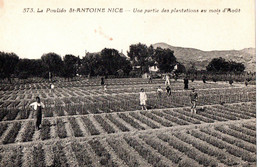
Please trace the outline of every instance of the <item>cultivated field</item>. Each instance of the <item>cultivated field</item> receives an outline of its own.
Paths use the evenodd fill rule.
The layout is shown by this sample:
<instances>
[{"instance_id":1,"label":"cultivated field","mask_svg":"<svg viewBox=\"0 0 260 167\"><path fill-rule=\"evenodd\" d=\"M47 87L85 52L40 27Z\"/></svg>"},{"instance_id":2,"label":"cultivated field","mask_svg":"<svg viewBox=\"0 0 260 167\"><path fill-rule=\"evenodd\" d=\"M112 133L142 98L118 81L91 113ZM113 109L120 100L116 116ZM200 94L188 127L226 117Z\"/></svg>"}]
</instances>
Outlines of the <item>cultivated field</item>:
<instances>
[{"instance_id":1,"label":"cultivated field","mask_svg":"<svg viewBox=\"0 0 260 167\"><path fill-rule=\"evenodd\" d=\"M198 81L190 83L190 87L195 87L199 95L198 104L198 114L190 114L190 102L189 98L190 90L184 90L182 81L172 82L172 96L168 98L165 94L160 100L156 95L156 89L160 84L164 90L163 80L156 80L151 84L147 84L147 80L139 79L107 79L108 89L105 93L99 85L99 80L92 80L55 83L55 92L50 92L48 83L39 83L12 85L0 85L0 166L85 166L165 166L256 166L256 108L255 97L256 87L252 85L246 87L242 84L235 84L231 86L227 83L221 82L204 84ZM28 104L34 101L36 96L40 96L46 107L43 111L43 122L41 131L34 131L33 111L28 108ZM149 111L141 111L139 104L139 92L142 87L147 91Z\"/></svg>"}]
</instances>

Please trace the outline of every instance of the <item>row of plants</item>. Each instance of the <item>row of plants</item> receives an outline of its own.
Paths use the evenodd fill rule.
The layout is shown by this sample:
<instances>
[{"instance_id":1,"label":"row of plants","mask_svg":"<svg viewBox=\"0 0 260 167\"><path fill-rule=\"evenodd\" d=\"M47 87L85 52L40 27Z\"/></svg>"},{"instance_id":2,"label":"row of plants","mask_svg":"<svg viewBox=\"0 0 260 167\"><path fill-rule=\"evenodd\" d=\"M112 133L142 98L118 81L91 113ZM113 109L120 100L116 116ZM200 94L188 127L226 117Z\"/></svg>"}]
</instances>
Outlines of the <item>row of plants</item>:
<instances>
[{"instance_id":1,"label":"row of plants","mask_svg":"<svg viewBox=\"0 0 260 167\"><path fill-rule=\"evenodd\" d=\"M137 122L133 119L126 115L122 113L118 113L117 115L122 119L133 127L139 130L144 130L146 129Z\"/></svg>"},{"instance_id":2,"label":"row of plants","mask_svg":"<svg viewBox=\"0 0 260 167\"><path fill-rule=\"evenodd\" d=\"M42 140L45 140L50 139L51 135L50 137L50 128L51 124L49 120L45 119L43 119L40 132L40 136Z\"/></svg>"},{"instance_id":3,"label":"row of plants","mask_svg":"<svg viewBox=\"0 0 260 167\"><path fill-rule=\"evenodd\" d=\"M204 122L208 123L212 123L216 121L215 120L208 117L197 114L192 114L189 108L185 108L176 110L175 111L180 113L181 114L185 115L194 119L198 119L196 120Z\"/></svg>"},{"instance_id":4,"label":"row of plants","mask_svg":"<svg viewBox=\"0 0 260 167\"><path fill-rule=\"evenodd\" d=\"M117 138L113 138L115 139L106 139L107 142L112 148L120 159L121 159L129 166L134 166L132 167L139 166L140 166L140 162L138 162L138 161L134 155L130 152L130 150L124 147L123 146L123 142L121 138L121 140Z\"/></svg>"},{"instance_id":5,"label":"row of plants","mask_svg":"<svg viewBox=\"0 0 260 167\"><path fill-rule=\"evenodd\" d=\"M132 147L138 152L140 156L144 158L144 159L148 161L148 163L155 167L166 167L167 165L162 161L161 157L160 157L152 152L151 150L144 146L144 144L139 142L139 141L132 137L124 137L124 139L128 144L128 145Z\"/></svg>"},{"instance_id":6,"label":"row of plants","mask_svg":"<svg viewBox=\"0 0 260 167\"><path fill-rule=\"evenodd\" d=\"M175 124L182 125L189 125L189 123L188 122L177 118L167 114L163 112L157 111L152 111L152 113L165 119L175 123Z\"/></svg>"},{"instance_id":7,"label":"row of plants","mask_svg":"<svg viewBox=\"0 0 260 167\"><path fill-rule=\"evenodd\" d=\"M67 132L65 126L65 122L63 122L61 118L58 118L56 122L57 132L58 137L61 138L66 138L67 136Z\"/></svg>"},{"instance_id":8,"label":"row of plants","mask_svg":"<svg viewBox=\"0 0 260 167\"><path fill-rule=\"evenodd\" d=\"M256 153L256 149L255 145L251 145L247 143L240 139L235 138L230 136L214 130L215 129L211 129L204 128L200 129L200 131L212 136L217 137L217 138L233 145L235 145L241 148L251 152L254 153Z\"/></svg>"},{"instance_id":9,"label":"row of plants","mask_svg":"<svg viewBox=\"0 0 260 167\"><path fill-rule=\"evenodd\" d=\"M79 166L90 167L94 166L92 165L92 161L89 155L89 153L86 148L85 148L83 144L76 142L72 142L71 145L73 151L75 155Z\"/></svg>"},{"instance_id":10,"label":"row of plants","mask_svg":"<svg viewBox=\"0 0 260 167\"><path fill-rule=\"evenodd\" d=\"M229 125L229 128L239 132L253 137L256 138L256 131L253 131L246 128L240 127L233 125Z\"/></svg>"},{"instance_id":11,"label":"row of plants","mask_svg":"<svg viewBox=\"0 0 260 167\"><path fill-rule=\"evenodd\" d=\"M232 129L222 126L218 126L214 128L216 129L214 130L221 131L219 132L225 133L227 134L243 140L249 142L253 144L256 144L256 138L251 136L249 136L247 135Z\"/></svg>"},{"instance_id":12,"label":"row of plants","mask_svg":"<svg viewBox=\"0 0 260 167\"><path fill-rule=\"evenodd\" d=\"M113 133L115 133L115 129L109 124L104 120L106 119L104 119L99 115L94 115L94 117L97 121L108 134Z\"/></svg>"},{"instance_id":13,"label":"row of plants","mask_svg":"<svg viewBox=\"0 0 260 167\"><path fill-rule=\"evenodd\" d=\"M22 90L47 89L50 87L50 83L48 82L44 82L40 83L34 83L16 84L3 84L3 86L0 86L0 91ZM100 84L100 80L95 80L97 79L93 80L85 80L74 82L75 81L65 82L55 82L56 87L62 88L65 87L78 87L95 86L99 86ZM143 84L147 84L147 80L145 80L141 78L128 78L126 79L112 79L106 80L106 84L111 85L132 85ZM163 80L155 80L154 79L153 84L163 83Z\"/></svg>"},{"instance_id":14,"label":"row of plants","mask_svg":"<svg viewBox=\"0 0 260 167\"><path fill-rule=\"evenodd\" d=\"M238 165L237 159L232 158L227 156L222 150L216 148L211 145L208 144L189 135L180 133L179 132L177 133L173 133L174 136L183 141L191 145L200 151L210 156L215 157L222 163L229 166ZM188 131L187 133L189 133Z\"/></svg>"},{"instance_id":15,"label":"row of plants","mask_svg":"<svg viewBox=\"0 0 260 167\"><path fill-rule=\"evenodd\" d=\"M87 117L82 117L82 120L85 125L86 129L87 128L91 135L99 135L100 133L96 128L91 120Z\"/></svg>"},{"instance_id":16,"label":"row of plants","mask_svg":"<svg viewBox=\"0 0 260 167\"><path fill-rule=\"evenodd\" d=\"M172 123L159 117L160 116L155 116L157 115L150 113L152 112L142 111L140 113L145 116L153 120L166 127L171 127L174 125Z\"/></svg>"},{"instance_id":17,"label":"row of plants","mask_svg":"<svg viewBox=\"0 0 260 167\"><path fill-rule=\"evenodd\" d=\"M228 108L230 107L224 106L215 106L210 108L213 108L211 109L217 112L215 113L221 113L227 117L229 116L233 116L232 117L231 121L235 116L238 119L250 119L251 117L246 115L246 114L236 110L232 109Z\"/></svg>"},{"instance_id":18,"label":"row of plants","mask_svg":"<svg viewBox=\"0 0 260 167\"><path fill-rule=\"evenodd\" d=\"M165 142L166 142L175 149L176 149L186 155L190 158L195 160L196 161L200 164L204 166L209 166L214 167L212 166L216 167L217 165L216 161L212 158L206 154L202 153L196 149L192 147L190 147L190 145L184 142L173 136L168 135L164 134L159 134L158 137L160 139Z\"/></svg>"},{"instance_id":19,"label":"row of plants","mask_svg":"<svg viewBox=\"0 0 260 167\"><path fill-rule=\"evenodd\" d=\"M54 152L53 162L53 166L56 167L60 166L65 167L69 167L65 153L63 149L65 148L63 147L61 142L57 142L53 144L52 149L53 154Z\"/></svg>"},{"instance_id":20,"label":"row of plants","mask_svg":"<svg viewBox=\"0 0 260 167\"><path fill-rule=\"evenodd\" d=\"M243 149L235 147L234 146L224 142L225 141L220 140L217 138L206 134L198 131L192 131L191 134L193 136L210 144L221 149L224 149L229 153L237 157L242 158L242 160L250 162L254 162L256 161L256 157L255 154L253 154Z\"/></svg>"},{"instance_id":21,"label":"row of plants","mask_svg":"<svg viewBox=\"0 0 260 167\"><path fill-rule=\"evenodd\" d=\"M33 121L29 121L26 126L24 133L22 135L22 141L25 142L31 141L33 140L33 136L35 131L35 125Z\"/></svg>"},{"instance_id":22,"label":"row of plants","mask_svg":"<svg viewBox=\"0 0 260 167\"><path fill-rule=\"evenodd\" d=\"M256 126L255 125L243 124L242 126L246 128L251 130L256 131Z\"/></svg>"},{"instance_id":23,"label":"row of plants","mask_svg":"<svg viewBox=\"0 0 260 167\"><path fill-rule=\"evenodd\" d=\"M3 145L4 144L14 143L19 132L21 128L21 123L19 122L15 122L12 127L8 133L2 141Z\"/></svg>"},{"instance_id":24,"label":"row of plants","mask_svg":"<svg viewBox=\"0 0 260 167\"><path fill-rule=\"evenodd\" d=\"M0 126L0 138L7 129L9 125L8 123L1 123Z\"/></svg>"},{"instance_id":25,"label":"row of plants","mask_svg":"<svg viewBox=\"0 0 260 167\"><path fill-rule=\"evenodd\" d=\"M173 112L176 110L169 111L171 110L164 110L163 112L167 114L171 115L180 119L184 121L189 122L193 124L200 124L200 121L194 119L183 115L178 113L179 112Z\"/></svg>"},{"instance_id":26,"label":"row of plants","mask_svg":"<svg viewBox=\"0 0 260 167\"><path fill-rule=\"evenodd\" d=\"M170 160L175 164L177 164L182 160L182 156L181 153L174 149L172 149L163 142L159 140L154 137L151 137L147 135L140 135L139 137L148 145L159 152L160 154L164 156Z\"/></svg>"},{"instance_id":27,"label":"row of plants","mask_svg":"<svg viewBox=\"0 0 260 167\"><path fill-rule=\"evenodd\" d=\"M215 107L207 107L203 108L205 109L203 112L208 114L216 116L220 118L222 118L226 120L237 120L241 118L239 117L237 117L233 114L229 112L227 112L224 110L217 110L217 111L213 108Z\"/></svg>"},{"instance_id":28,"label":"row of plants","mask_svg":"<svg viewBox=\"0 0 260 167\"><path fill-rule=\"evenodd\" d=\"M111 155L110 154L105 148L99 141L94 139L95 140L91 140L88 142L91 147L94 151L97 156L99 157L100 161L99 161L102 166L113 167L118 167L119 165L111 159Z\"/></svg>"},{"instance_id":29,"label":"row of plants","mask_svg":"<svg viewBox=\"0 0 260 167\"><path fill-rule=\"evenodd\" d=\"M115 115L112 116L111 114L107 114L106 117L108 120L109 120L118 127L121 131L126 132L130 130L124 125L124 124L120 122L114 117Z\"/></svg>"},{"instance_id":30,"label":"row of plants","mask_svg":"<svg viewBox=\"0 0 260 167\"><path fill-rule=\"evenodd\" d=\"M21 146L17 146L11 149L13 150L5 152L4 151L5 157L1 159L0 157L0 164L1 166L12 167L16 167L20 166L19 167L23 165L23 159L22 161L23 153L23 147Z\"/></svg>"},{"instance_id":31,"label":"row of plants","mask_svg":"<svg viewBox=\"0 0 260 167\"><path fill-rule=\"evenodd\" d=\"M37 167L44 167L46 166L45 161L45 157L44 159L45 155L44 150L42 144L35 144L37 145L33 147L32 156L33 154L33 162L32 166Z\"/></svg>"},{"instance_id":32,"label":"row of plants","mask_svg":"<svg viewBox=\"0 0 260 167\"><path fill-rule=\"evenodd\" d=\"M158 126L145 117L136 113L137 112L132 112L130 113L129 114L129 115L136 119L145 124L153 129L156 129L160 127Z\"/></svg>"},{"instance_id":33,"label":"row of plants","mask_svg":"<svg viewBox=\"0 0 260 167\"><path fill-rule=\"evenodd\" d=\"M83 134L77 122L76 123L76 118L72 117L69 117L68 119L73 130L75 138L76 137L82 137L83 135Z\"/></svg>"},{"instance_id":34,"label":"row of plants","mask_svg":"<svg viewBox=\"0 0 260 167\"><path fill-rule=\"evenodd\" d=\"M256 109L254 108L255 109L251 108L250 110L250 106L247 106L243 107L244 104L241 105L241 104L237 105L228 105L228 109L226 106L225 108L227 111L234 112L244 117L256 117ZM221 109L225 107L220 106L216 106L216 107Z\"/></svg>"}]
</instances>

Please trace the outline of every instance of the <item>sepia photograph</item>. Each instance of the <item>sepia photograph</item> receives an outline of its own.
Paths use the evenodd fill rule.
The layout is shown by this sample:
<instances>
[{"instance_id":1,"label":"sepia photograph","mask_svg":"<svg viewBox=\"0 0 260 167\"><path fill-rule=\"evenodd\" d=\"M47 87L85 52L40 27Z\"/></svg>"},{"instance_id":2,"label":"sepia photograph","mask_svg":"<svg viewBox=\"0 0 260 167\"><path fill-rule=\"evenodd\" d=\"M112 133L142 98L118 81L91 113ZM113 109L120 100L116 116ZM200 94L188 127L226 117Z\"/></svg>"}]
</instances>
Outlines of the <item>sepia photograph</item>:
<instances>
[{"instance_id":1,"label":"sepia photograph","mask_svg":"<svg viewBox=\"0 0 260 167\"><path fill-rule=\"evenodd\" d=\"M149 167L222 167L226 166L245 167L257 167L256 85L256 0L122 0L0 0L0 167Z\"/></svg>"}]
</instances>

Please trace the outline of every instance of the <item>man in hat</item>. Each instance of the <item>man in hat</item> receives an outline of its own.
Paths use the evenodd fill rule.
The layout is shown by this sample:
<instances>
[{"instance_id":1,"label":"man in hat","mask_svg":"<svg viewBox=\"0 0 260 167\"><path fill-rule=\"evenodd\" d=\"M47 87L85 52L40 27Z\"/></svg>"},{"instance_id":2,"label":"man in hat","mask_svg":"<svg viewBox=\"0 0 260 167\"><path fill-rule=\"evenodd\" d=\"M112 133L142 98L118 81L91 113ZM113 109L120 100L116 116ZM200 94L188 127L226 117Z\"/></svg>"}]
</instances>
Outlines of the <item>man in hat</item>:
<instances>
[{"instance_id":1,"label":"man in hat","mask_svg":"<svg viewBox=\"0 0 260 167\"><path fill-rule=\"evenodd\" d=\"M37 95L36 100L36 102L35 102L31 104L30 103L30 107L34 107L32 108L36 111L35 116L36 120L35 121L35 127L37 131L38 129L39 131L42 120L42 109L45 108L45 105L41 102L39 97Z\"/></svg>"},{"instance_id":2,"label":"man in hat","mask_svg":"<svg viewBox=\"0 0 260 167\"><path fill-rule=\"evenodd\" d=\"M190 94L191 102L191 113L195 113L196 115L196 104L198 97L198 95L196 91L195 93L195 89L193 86L192 91Z\"/></svg>"}]
</instances>

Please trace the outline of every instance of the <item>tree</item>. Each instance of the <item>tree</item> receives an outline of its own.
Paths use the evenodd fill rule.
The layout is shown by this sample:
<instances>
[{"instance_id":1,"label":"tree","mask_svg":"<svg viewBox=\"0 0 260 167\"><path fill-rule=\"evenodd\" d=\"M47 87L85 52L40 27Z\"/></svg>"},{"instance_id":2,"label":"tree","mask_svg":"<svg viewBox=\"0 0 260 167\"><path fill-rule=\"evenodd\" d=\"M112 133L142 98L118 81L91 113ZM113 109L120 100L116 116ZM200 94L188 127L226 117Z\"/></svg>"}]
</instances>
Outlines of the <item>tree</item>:
<instances>
[{"instance_id":1,"label":"tree","mask_svg":"<svg viewBox=\"0 0 260 167\"><path fill-rule=\"evenodd\" d=\"M197 73L197 69L195 65L196 64L191 62L190 64L191 64L188 70L187 69L187 73L192 74L196 74Z\"/></svg>"},{"instance_id":2,"label":"tree","mask_svg":"<svg viewBox=\"0 0 260 167\"><path fill-rule=\"evenodd\" d=\"M61 75L63 66L63 62L61 58L62 57L55 53L46 53L48 54L44 54L41 58L42 61L44 65L48 70L48 71L57 75Z\"/></svg>"},{"instance_id":3,"label":"tree","mask_svg":"<svg viewBox=\"0 0 260 167\"><path fill-rule=\"evenodd\" d=\"M95 76L98 75L106 75L104 76L113 75L121 75L122 77L122 70L126 76L127 75L128 75L132 68L130 62L124 57L120 56L119 52L117 51L118 50L105 48L99 53L93 54L89 53L88 52L84 58L83 56L81 72L85 75Z\"/></svg>"},{"instance_id":4,"label":"tree","mask_svg":"<svg viewBox=\"0 0 260 167\"><path fill-rule=\"evenodd\" d=\"M15 68L17 64L19 61L19 57L14 53L10 53L0 52L0 78L4 79L7 78L8 78L8 79L11 84L11 75L14 74L15 70Z\"/></svg>"},{"instance_id":5,"label":"tree","mask_svg":"<svg viewBox=\"0 0 260 167\"><path fill-rule=\"evenodd\" d=\"M148 48L145 44L137 43L139 44L134 44L130 45L130 48L128 52L127 53L129 58L130 56L130 61L131 61L133 66L140 66L141 72L142 73L148 72L149 66L149 56L150 58L152 51L153 53L153 48L151 47L150 46L148 50Z\"/></svg>"},{"instance_id":6,"label":"tree","mask_svg":"<svg viewBox=\"0 0 260 167\"><path fill-rule=\"evenodd\" d=\"M186 71L186 69L184 65L178 62L177 63L177 70L175 71L176 75L178 73L185 73Z\"/></svg>"},{"instance_id":7,"label":"tree","mask_svg":"<svg viewBox=\"0 0 260 167\"><path fill-rule=\"evenodd\" d=\"M163 49L158 47L154 50L153 59L158 63L158 67L160 70L160 71L168 73L166 72L172 72L172 69L173 71L175 65L177 64L176 57L174 55L174 51L173 51L169 49Z\"/></svg>"},{"instance_id":8,"label":"tree","mask_svg":"<svg viewBox=\"0 0 260 167\"><path fill-rule=\"evenodd\" d=\"M221 57L220 58L216 58L212 59L212 61L208 64L207 68L206 66L207 71L214 72L218 72L222 73L231 72L240 73L244 71L245 69L245 68L244 64L235 62L233 61L227 61Z\"/></svg>"},{"instance_id":9,"label":"tree","mask_svg":"<svg viewBox=\"0 0 260 167\"><path fill-rule=\"evenodd\" d=\"M72 78L76 76L77 69L79 61L79 58L73 55L65 55L64 60L63 58L64 64L63 75L64 77L70 79L68 78Z\"/></svg>"}]
</instances>

